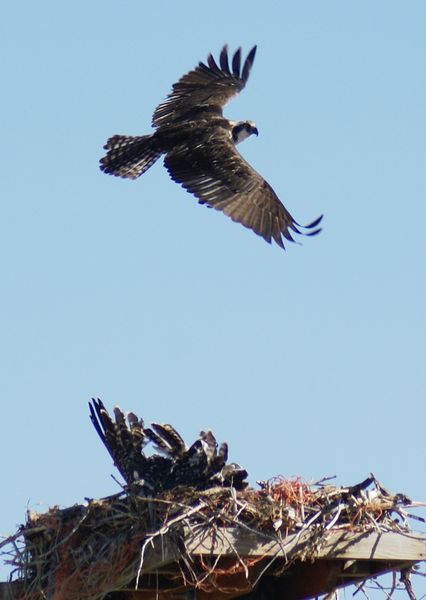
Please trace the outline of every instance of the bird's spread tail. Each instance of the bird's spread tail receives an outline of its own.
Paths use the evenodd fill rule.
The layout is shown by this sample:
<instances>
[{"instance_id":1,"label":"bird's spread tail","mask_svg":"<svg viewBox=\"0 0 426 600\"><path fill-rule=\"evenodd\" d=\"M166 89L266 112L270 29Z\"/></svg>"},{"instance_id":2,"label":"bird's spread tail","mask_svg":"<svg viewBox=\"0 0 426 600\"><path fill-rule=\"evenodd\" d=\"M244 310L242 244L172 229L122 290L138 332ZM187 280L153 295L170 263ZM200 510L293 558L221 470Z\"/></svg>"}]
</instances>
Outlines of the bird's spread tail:
<instances>
[{"instance_id":1,"label":"bird's spread tail","mask_svg":"<svg viewBox=\"0 0 426 600\"><path fill-rule=\"evenodd\" d=\"M141 175L153 165L163 153L154 147L152 135L138 136L133 136L115 135L109 139L104 147L108 152L100 161L100 169L106 173L125 178L135 179Z\"/></svg>"}]
</instances>

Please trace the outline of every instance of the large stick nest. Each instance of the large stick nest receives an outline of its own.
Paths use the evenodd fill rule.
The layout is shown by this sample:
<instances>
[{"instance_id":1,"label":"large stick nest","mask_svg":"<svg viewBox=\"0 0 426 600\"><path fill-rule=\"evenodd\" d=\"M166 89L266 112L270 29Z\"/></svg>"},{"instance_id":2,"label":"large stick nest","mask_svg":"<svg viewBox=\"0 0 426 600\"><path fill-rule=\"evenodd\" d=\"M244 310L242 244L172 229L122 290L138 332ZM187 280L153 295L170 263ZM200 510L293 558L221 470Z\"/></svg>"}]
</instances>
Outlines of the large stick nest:
<instances>
[{"instance_id":1,"label":"large stick nest","mask_svg":"<svg viewBox=\"0 0 426 600\"><path fill-rule=\"evenodd\" d=\"M99 600L112 591L130 587L144 587L144 555L150 542L167 534L179 541L180 557L175 561L180 575L163 582L163 587L178 588L183 585L210 591L214 590L219 561L207 567L202 560L194 561L185 548L185 531L202 531L207 535L232 527L259 532L283 544L290 534L303 534L304 543L289 556L284 568L297 560L313 560L329 530L410 532L407 509L412 502L402 494L390 494L372 475L356 486L336 487L326 479L310 485L299 479L289 480L280 477L259 484L258 490L246 487L244 470L236 464L226 470L226 452L217 452L214 438L210 432L202 435L211 442L197 445L197 455L182 443L177 460L169 446L166 450L167 470L162 462L161 468L167 477L162 481L150 477L156 468L154 457L137 459L138 469L133 469L136 453L131 468L123 467L127 460L121 444L113 434L115 425L103 412L94 413L92 407L92 420L101 414L102 421L95 425L117 464L117 447L121 453L120 471L126 474L127 482L122 492L113 496L64 509L55 507L43 514L29 512L26 524L3 543L3 554L13 569L13 576L24 582L22 600L36 600L47 597L57 600ZM235 555L234 560L225 564L229 572L246 571L251 564L249 559ZM171 486L169 477L174 468L182 479L182 473L193 481ZM171 426L157 426L156 437L163 433ZM121 410L116 416L123 433L124 429ZM137 420L139 444L141 429L145 433L142 422ZM197 456L197 461L187 462L187 453ZM192 463L192 472L180 467ZM136 448L142 457L144 443ZM144 473L144 460L149 461L149 468ZM232 472L236 478L238 489L233 485ZM96 404L98 411L105 411L103 405ZM158 448L163 442L155 439Z\"/></svg>"}]
</instances>

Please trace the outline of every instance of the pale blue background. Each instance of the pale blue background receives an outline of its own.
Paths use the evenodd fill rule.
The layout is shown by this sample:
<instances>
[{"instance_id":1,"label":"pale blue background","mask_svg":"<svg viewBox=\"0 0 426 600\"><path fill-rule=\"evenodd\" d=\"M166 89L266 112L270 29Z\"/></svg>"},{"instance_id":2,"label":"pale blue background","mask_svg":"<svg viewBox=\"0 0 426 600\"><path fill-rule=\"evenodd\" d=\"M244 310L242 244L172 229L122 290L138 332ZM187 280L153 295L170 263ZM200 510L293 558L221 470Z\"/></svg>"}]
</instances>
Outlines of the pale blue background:
<instances>
[{"instance_id":1,"label":"pale blue background","mask_svg":"<svg viewBox=\"0 0 426 600\"><path fill-rule=\"evenodd\" d=\"M422 1L294 2L159 2L94 0L25 2L5 3L1 17L1 258L1 407L2 502L0 534L11 533L24 518L27 505L38 510L116 492L111 461L95 434L88 417L87 402L92 395L142 415L148 421L172 422L190 443L201 428L212 428L219 440L230 442L231 458L247 467L252 483L279 474L309 479L336 474L340 484L356 483L373 471L387 487L426 501L425 460L426 268L426 142L426 3ZM242 153L267 179L299 222L308 222L324 212L323 233L283 252L220 214L203 207L169 179L160 162L137 182L103 176L97 165L106 138L115 133L148 133L152 111L169 91L172 83L211 51L217 56L225 42L246 52L257 42L259 52L246 90L225 109L227 117L254 119L261 134L240 146Z\"/></svg>"}]
</instances>

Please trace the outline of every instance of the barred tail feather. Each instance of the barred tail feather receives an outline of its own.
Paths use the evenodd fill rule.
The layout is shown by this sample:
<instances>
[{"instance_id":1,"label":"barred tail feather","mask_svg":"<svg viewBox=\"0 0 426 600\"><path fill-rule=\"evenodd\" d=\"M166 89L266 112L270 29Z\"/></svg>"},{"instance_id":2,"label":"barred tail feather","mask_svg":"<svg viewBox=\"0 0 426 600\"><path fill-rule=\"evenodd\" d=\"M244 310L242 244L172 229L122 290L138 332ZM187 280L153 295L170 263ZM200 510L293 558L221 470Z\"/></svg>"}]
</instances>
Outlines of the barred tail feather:
<instances>
[{"instance_id":1,"label":"barred tail feather","mask_svg":"<svg viewBox=\"0 0 426 600\"><path fill-rule=\"evenodd\" d=\"M137 136L131 136L115 135L109 139L104 147L108 152L100 161L100 169L106 173L125 178L135 179L141 175L153 165L158 159L163 154L153 147L153 135Z\"/></svg>"}]
</instances>

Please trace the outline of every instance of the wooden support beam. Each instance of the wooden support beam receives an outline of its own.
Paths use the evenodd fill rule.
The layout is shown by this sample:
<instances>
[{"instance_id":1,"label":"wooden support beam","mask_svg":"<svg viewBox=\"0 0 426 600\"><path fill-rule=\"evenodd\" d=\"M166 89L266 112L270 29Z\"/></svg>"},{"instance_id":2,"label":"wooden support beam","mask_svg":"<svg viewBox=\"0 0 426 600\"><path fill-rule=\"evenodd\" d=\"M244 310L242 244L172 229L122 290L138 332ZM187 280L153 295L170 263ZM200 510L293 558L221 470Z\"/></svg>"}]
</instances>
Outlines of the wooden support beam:
<instances>
[{"instance_id":1,"label":"wooden support beam","mask_svg":"<svg viewBox=\"0 0 426 600\"><path fill-rule=\"evenodd\" d=\"M329 532L321 536L321 544L315 553L317 558L363 559L419 561L426 560L426 545L423 537L395 532L360 532L345 530L339 530ZM232 555L236 552L241 556L272 556L289 558L303 547L307 547L310 542L307 535L292 534L279 541L274 537L240 528L229 528L218 531L215 535L201 531L188 531L185 536L187 552L196 555Z\"/></svg>"}]
</instances>

